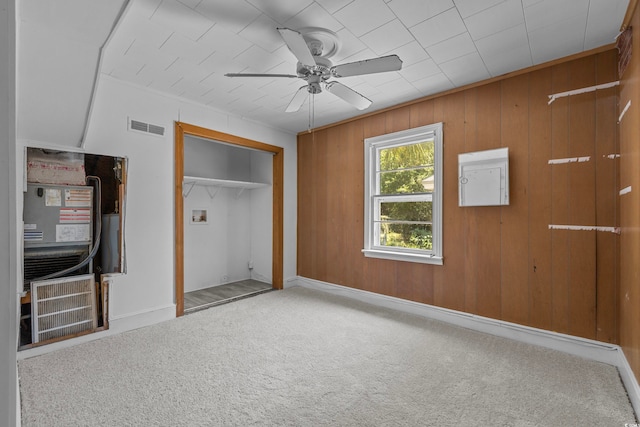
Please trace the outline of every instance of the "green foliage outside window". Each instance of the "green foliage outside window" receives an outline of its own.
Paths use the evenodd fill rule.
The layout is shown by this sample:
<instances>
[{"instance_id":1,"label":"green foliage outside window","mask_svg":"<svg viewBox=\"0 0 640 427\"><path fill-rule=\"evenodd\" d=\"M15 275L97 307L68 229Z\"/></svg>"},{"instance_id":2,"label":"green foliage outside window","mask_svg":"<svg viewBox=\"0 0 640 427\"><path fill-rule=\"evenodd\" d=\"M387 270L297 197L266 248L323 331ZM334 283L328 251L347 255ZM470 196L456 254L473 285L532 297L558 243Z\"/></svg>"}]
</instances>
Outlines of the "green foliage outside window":
<instances>
[{"instance_id":1,"label":"green foliage outside window","mask_svg":"<svg viewBox=\"0 0 640 427\"><path fill-rule=\"evenodd\" d=\"M380 190L380 195L424 194L433 192L431 186L423 181L434 175L434 141L426 141L420 143L387 148L380 150L379 168ZM432 229L431 225L433 205L431 201L407 202L395 202L391 201L382 203L380 214L380 237L382 245L412 248L428 250L432 250Z\"/></svg>"}]
</instances>

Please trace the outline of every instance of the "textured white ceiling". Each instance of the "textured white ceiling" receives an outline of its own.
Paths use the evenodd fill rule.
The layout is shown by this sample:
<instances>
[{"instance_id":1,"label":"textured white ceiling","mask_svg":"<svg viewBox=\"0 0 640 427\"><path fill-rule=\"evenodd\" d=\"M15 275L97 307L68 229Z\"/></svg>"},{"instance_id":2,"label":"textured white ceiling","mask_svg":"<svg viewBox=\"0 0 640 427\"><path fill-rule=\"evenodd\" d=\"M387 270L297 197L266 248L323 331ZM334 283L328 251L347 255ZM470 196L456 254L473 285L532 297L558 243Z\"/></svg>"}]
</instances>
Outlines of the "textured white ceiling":
<instances>
[{"instance_id":1,"label":"textured white ceiling","mask_svg":"<svg viewBox=\"0 0 640 427\"><path fill-rule=\"evenodd\" d=\"M125 0L70 0L42 1L18 0L17 5L18 16L17 29L17 134L19 139L37 143L79 146L82 139L89 111L100 55L100 51L122 11Z\"/></svg>"},{"instance_id":2,"label":"textured white ceiling","mask_svg":"<svg viewBox=\"0 0 640 427\"><path fill-rule=\"evenodd\" d=\"M305 82L299 79L253 78L228 78L223 74L240 72L296 74L296 60L276 30L280 26L296 30L307 27L320 27L336 32L341 48L330 60L338 64L393 54L398 54L404 63L401 71L338 79L374 102L367 111L376 110L612 43L620 28L629 0L169 0L131 0L104 50L100 73L293 132L305 131L309 125L309 102L296 113L283 112L294 94ZM315 126L336 122L363 113L331 94L324 92L314 97ZM33 48L33 36L43 30L35 26L23 32L21 42ZM37 8L22 7L22 14L38 16ZM88 29L82 29L92 38L96 33ZM63 4L83 2L66 0Z\"/></svg>"}]
</instances>

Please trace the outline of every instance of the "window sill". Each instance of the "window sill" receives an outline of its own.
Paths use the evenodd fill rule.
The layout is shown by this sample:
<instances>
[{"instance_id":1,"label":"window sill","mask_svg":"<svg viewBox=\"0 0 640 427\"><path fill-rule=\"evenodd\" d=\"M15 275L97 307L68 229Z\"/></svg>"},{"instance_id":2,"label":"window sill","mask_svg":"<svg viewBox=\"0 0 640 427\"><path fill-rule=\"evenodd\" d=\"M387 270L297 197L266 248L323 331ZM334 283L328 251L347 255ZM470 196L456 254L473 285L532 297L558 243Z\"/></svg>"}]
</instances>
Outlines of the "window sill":
<instances>
[{"instance_id":1,"label":"window sill","mask_svg":"<svg viewBox=\"0 0 640 427\"><path fill-rule=\"evenodd\" d=\"M441 257L429 255L421 255L409 253L398 252L377 250L363 249L362 251L365 256L368 257L400 261L439 265L443 265L443 258Z\"/></svg>"}]
</instances>

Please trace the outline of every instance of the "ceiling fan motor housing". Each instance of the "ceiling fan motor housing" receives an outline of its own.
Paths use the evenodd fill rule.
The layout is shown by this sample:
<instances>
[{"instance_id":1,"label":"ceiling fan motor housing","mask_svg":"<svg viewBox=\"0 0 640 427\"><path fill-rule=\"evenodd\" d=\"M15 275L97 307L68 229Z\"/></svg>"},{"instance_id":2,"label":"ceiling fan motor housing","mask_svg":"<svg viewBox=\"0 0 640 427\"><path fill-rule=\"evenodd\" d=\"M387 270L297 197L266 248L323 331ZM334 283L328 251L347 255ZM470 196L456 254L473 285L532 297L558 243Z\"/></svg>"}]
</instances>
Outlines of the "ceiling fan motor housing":
<instances>
[{"instance_id":1,"label":"ceiling fan motor housing","mask_svg":"<svg viewBox=\"0 0 640 427\"><path fill-rule=\"evenodd\" d=\"M297 64L297 73L299 77L304 78L311 75L315 75L322 76L325 80L332 76L330 70L333 65L331 61L327 58L321 57L314 57L315 61L315 65L306 65L299 62Z\"/></svg>"}]
</instances>

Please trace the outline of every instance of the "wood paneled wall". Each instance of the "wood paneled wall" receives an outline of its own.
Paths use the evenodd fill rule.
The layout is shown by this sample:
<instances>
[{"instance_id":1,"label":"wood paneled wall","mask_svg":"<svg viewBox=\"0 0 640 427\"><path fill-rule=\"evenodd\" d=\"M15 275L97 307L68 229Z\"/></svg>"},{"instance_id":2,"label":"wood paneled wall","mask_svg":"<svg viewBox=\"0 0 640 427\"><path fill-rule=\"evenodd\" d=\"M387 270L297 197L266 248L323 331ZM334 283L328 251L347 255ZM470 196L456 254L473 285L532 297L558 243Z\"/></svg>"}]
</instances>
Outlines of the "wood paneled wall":
<instances>
[{"instance_id":1,"label":"wood paneled wall","mask_svg":"<svg viewBox=\"0 0 640 427\"><path fill-rule=\"evenodd\" d=\"M605 232L549 230L549 224L618 226L618 161L603 156L617 152L617 87L555 100L548 106L548 95L616 80L617 51L610 50L479 86L387 110L310 133L300 133L298 143L298 274L304 277L536 327L609 342L618 342L617 304L619 235ZM444 266L438 266L363 257L364 138L438 122L444 122L444 215L443 232ZM509 146L510 156L510 206L458 208L457 157L459 153ZM549 165L549 159L590 156L589 162Z\"/></svg>"},{"instance_id":2,"label":"wood paneled wall","mask_svg":"<svg viewBox=\"0 0 640 427\"><path fill-rule=\"evenodd\" d=\"M631 21L626 23L632 27L633 35L632 39L633 49L630 63L621 79L619 112L631 101L631 106L626 113L620 123L620 189L631 186L631 192L620 196L621 245L620 250L620 344L638 380L640 381L640 127L640 11L636 6L637 2L632 2Z\"/></svg>"}]
</instances>

